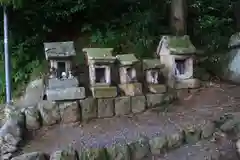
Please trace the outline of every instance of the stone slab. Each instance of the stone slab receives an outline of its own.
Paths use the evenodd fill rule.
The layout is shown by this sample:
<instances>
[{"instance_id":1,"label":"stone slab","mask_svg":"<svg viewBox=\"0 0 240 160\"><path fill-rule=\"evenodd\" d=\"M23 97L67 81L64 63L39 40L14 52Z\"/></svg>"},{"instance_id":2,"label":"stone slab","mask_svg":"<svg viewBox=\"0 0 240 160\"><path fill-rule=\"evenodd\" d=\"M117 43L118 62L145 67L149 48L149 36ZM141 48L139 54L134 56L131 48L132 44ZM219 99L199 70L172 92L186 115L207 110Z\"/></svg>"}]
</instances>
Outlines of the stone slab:
<instances>
[{"instance_id":1,"label":"stone slab","mask_svg":"<svg viewBox=\"0 0 240 160\"><path fill-rule=\"evenodd\" d=\"M12 160L47 160L46 155L44 153L36 152L31 152L33 153L28 153L20 155L11 159Z\"/></svg>"},{"instance_id":2,"label":"stone slab","mask_svg":"<svg viewBox=\"0 0 240 160\"><path fill-rule=\"evenodd\" d=\"M122 97L116 97L115 100L115 114L119 116L120 115L126 115L131 113L131 101L130 97L126 96Z\"/></svg>"},{"instance_id":3,"label":"stone slab","mask_svg":"<svg viewBox=\"0 0 240 160\"><path fill-rule=\"evenodd\" d=\"M164 155L164 157L160 159L163 160L219 160L217 159L228 160L223 157L222 157L220 153L220 147L221 147L218 143L214 143L208 140L204 140L206 141L201 141L195 144L187 144L168 153Z\"/></svg>"},{"instance_id":4,"label":"stone slab","mask_svg":"<svg viewBox=\"0 0 240 160\"><path fill-rule=\"evenodd\" d=\"M146 95L147 101L147 108L152 108L156 107L160 105L164 102L164 94L148 94Z\"/></svg>"},{"instance_id":5,"label":"stone slab","mask_svg":"<svg viewBox=\"0 0 240 160\"><path fill-rule=\"evenodd\" d=\"M60 120L61 119L60 114L59 108L57 103L49 101L42 101L38 103L38 109L40 113L43 123L43 125L52 125L58 123Z\"/></svg>"},{"instance_id":6,"label":"stone slab","mask_svg":"<svg viewBox=\"0 0 240 160\"><path fill-rule=\"evenodd\" d=\"M146 106L146 97L144 96L133 96L135 97L131 97L131 108L133 113L138 113L143 112L146 108L147 104Z\"/></svg>"},{"instance_id":7,"label":"stone slab","mask_svg":"<svg viewBox=\"0 0 240 160\"><path fill-rule=\"evenodd\" d=\"M25 119L25 121L26 129L31 130L35 130L40 128L40 114L37 107L35 106L30 106L32 107L28 107L24 109Z\"/></svg>"},{"instance_id":8,"label":"stone slab","mask_svg":"<svg viewBox=\"0 0 240 160\"><path fill-rule=\"evenodd\" d=\"M101 118L105 118L114 116L114 98L105 98L103 99L98 99L98 117Z\"/></svg>"},{"instance_id":9,"label":"stone slab","mask_svg":"<svg viewBox=\"0 0 240 160\"><path fill-rule=\"evenodd\" d=\"M113 86L93 86L95 87L91 87L91 89L93 97L98 98L112 98L117 96L117 88Z\"/></svg>"},{"instance_id":10,"label":"stone slab","mask_svg":"<svg viewBox=\"0 0 240 160\"><path fill-rule=\"evenodd\" d=\"M177 89L184 89L191 88L189 89L199 88L200 86L200 80L196 79L192 78L194 79L189 79L183 80L176 82L175 87Z\"/></svg>"},{"instance_id":11,"label":"stone slab","mask_svg":"<svg viewBox=\"0 0 240 160\"><path fill-rule=\"evenodd\" d=\"M95 98L89 97L83 100L80 100L81 114L82 112L81 118L82 116L82 120L89 120L93 119L97 117L97 100Z\"/></svg>"},{"instance_id":12,"label":"stone slab","mask_svg":"<svg viewBox=\"0 0 240 160\"><path fill-rule=\"evenodd\" d=\"M131 83L129 84L120 84L118 85L121 91L127 96L133 96L142 95L142 84L140 83Z\"/></svg>"},{"instance_id":13,"label":"stone slab","mask_svg":"<svg viewBox=\"0 0 240 160\"><path fill-rule=\"evenodd\" d=\"M148 91L151 93L164 93L168 90L167 89L166 85L162 84L148 84L147 87L148 87Z\"/></svg>"},{"instance_id":14,"label":"stone slab","mask_svg":"<svg viewBox=\"0 0 240 160\"><path fill-rule=\"evenodd\" d=\"M54 101L71 100L75 100L84 99L85 97L85 88L83 87L74 87L70 88L66 88L50 89L52 90L48 89L46 90L47 100Z\"/></svg>"},{"instance_id":15,"label":"stone slab","mask_svg":"<svg viewBox=\"0 0 240 160\"><path fill-rule=\"evenodd\" d=\"M52 79L48 79L47 84L49 89L65 88L67 88L78 87L79 83L77 79L75 78L67 79L61 80L63 79L50 78Z\"/></svg>"},{"instance_id":16,"label":"stone slab","mask_svg":"<svg viewBox=\"0 0 240 160\"><path fill-rule=\"evenodd\" d=\"M59 108L62 122L65 123L69 123L76 122L81 120L81 114L80 105L78 101L75 101L71 102L67 102L59 103Z\"/></svg>"},{"instance_id":17,"label":"stone slab","mask_svg":"<svg viewBox=\"0 0 240 160\"><path fill-rule=\"evenodd\" d=\"M31 106L33 106L37 104L37 103L43 99L44 89L43 79L37 79L35 80L30 82L26 88L25 92L23 97L15 102L16 106L18 106L20 108Z\"/></svg>"}]
</instances>

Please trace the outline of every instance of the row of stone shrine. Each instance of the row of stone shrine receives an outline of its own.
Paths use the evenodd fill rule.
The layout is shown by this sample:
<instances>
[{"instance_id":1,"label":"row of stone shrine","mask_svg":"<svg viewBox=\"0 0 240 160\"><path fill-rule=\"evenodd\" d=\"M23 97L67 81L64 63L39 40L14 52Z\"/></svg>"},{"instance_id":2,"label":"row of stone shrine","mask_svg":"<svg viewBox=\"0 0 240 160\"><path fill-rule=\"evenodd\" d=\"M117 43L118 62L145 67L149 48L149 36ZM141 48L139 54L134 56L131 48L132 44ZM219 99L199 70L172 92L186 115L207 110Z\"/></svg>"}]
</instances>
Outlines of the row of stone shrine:
<instances>
[{"instance_id":1,"label":"row of stone shrine","mask_svg":"<svg viewBox=\"0 0 240 160\"><path fill-rule=\"evenodd\" d=\"M167 84L171 87L176 86L172 79L177 80L177 84L181 84L176 88L194 88L196 83L193 77L193 60L191 55L194 51L194 47L190 41L188 35L180 38L168 37L163 37L160 42L157 50L157 54L161 59L146 59L140 60L136 58L134 54L122 54L113 56L113 48L84 48L83 51L85 55L88 68L88 73L84 74L89 78L89 87L93 97L100 98L115 97L118 95L134 96L143 94L143 90L152 93L161 93L166 92L165 79ZM53 100L68 100L85 98L85 88L79 85L79 78L72 75L72 62L76 55L73 42L69 41L67 42L58 42L44 43L46 59L49 61L50 71L45 91L46 99ZM177 40L182 41L188 45L178 45L174 44L175 48L172 47L173 42ZM114 85L113 75L116 75L118 72L118 81ZM180 54L176 52L176 47L180 48L181 52ZM139 79L139 75L143 75ZM168 73L163 73L164 71Z\"/></svg>"}]
</instances>

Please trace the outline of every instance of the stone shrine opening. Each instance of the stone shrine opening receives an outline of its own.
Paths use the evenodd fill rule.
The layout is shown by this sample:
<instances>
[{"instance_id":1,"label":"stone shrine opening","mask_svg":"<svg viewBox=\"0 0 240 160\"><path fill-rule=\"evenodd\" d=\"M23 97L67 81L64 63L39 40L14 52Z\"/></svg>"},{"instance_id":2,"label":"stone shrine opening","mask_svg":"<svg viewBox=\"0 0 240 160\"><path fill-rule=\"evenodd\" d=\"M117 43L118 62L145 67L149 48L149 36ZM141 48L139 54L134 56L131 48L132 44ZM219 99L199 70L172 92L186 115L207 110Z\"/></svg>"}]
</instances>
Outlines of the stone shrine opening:
<instances>
[{"instance_id":1,"label":"stone shrine opening","mask_svg":"<svg viewBox=\"0 0 240 160\"><path fill-rule=\"evenodd\" d=\"M136 72L135 68L128 67L130 68L126 68L126 69L127 83L131 83L136 81Z\"/></svg>"},{"instance_id":2,"label":"stone shrine opening","mask_svg":"<svg viewBox=\"0 0 240 160\"><path fill-rule=\"evenodd\" d=\"M61 77L63 72L67 73L66 72L66 63L64 62L57 62L57 71L58 69L57 73L57 77Z\"/></svg>"},{"instance_id":3,"label":"stone shrine opening","mask_svg":"<svg viewBox=\"0 0 240 160\"><path fill-rule=\"evenodd\" d=\"M181 75L185 74L186 70L186 61L187 63L186 59L175 59L176 68L175 69L175 74L177 75Z\"/></svg>"},{"instance_id":4,"label":"stone shrine opening","mask_svg":"<svg viewBox=\"0 0 240 160\"><path fill-rule=\"evenodd\" d=\"M106 73L106 68L95 68L96 80L95 79L96 83L107 83L106 78L105 74L106 75L105 71Z\"/></svg>"}]
</instances>

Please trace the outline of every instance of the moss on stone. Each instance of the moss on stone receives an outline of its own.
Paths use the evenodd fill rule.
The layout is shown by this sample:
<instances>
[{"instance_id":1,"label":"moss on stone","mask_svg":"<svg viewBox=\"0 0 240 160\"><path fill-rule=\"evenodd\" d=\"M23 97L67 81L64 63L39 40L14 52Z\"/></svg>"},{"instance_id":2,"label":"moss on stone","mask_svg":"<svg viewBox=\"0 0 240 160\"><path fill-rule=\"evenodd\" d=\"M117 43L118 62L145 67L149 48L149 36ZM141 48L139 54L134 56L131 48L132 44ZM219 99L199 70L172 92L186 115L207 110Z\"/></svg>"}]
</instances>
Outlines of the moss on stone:
<instances>
[{"instance_id":1,"label":"moss on stone","mask_svg":"<svg viewBox=\"0 0 240 160\"><path fill-rule=\"evenodd\" d=\"M192 54L196 52L196 49L192 43L189 37L190 36L180 36L182 37L172 36L174 37L169 37L168 43L169 47L169 49L170 49L172 53L170 54Z\"/></svg>"},{"instance_id":2,"label":"moss on stone","mask_svg":"<svg viewBox=\"0 0 240 160\"><path fill-rule=\"evenodd\" d=\"M173 37L173 38L170 39L169 46L173 48L187 48L191 46L192 45L190 41L189 40L189 39Z\"/></svg>"}]
</instances>

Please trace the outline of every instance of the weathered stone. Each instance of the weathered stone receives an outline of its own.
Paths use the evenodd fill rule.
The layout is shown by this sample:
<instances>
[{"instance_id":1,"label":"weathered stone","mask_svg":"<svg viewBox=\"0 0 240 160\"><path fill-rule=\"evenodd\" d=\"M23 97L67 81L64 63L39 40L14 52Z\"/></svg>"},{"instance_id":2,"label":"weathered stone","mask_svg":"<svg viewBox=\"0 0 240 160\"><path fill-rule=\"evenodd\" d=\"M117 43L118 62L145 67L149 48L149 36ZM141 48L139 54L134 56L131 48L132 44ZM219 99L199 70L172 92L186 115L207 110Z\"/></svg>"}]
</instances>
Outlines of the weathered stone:
<instances>
[{"instance_id":1,"label":"weathered stone","mask_svg":"<svg viewBox=\"0 0 240 160\"><path fill-rule=\"evenodd\" d=\"M120 84L118 85L122 92L127 96L133 96L142 95L142 84L140 83L130 83L128 84Z\"/></svg>"},{"instance_id":2,"label":"weathered stone","mask_svg":"<svg viewBox=\"0 0 240 160\"><path fill-rule=\"evenodd\" d=\"M50 59L56 58L56 57L61 59L65 59L69 57L74 57L76 55L76 51L74 46L74 42L72 41L65 41L63 42L46 42L44 43L45 57L47 60Z\"/></svg>"},{"instance_id":3,"label":"weathered stone","mask_svg":"<svg viewBox=\"0 0 240 160\"><path fill-rule=\"evenodd\" d=\"M208 138L212 136L215 130L215 124L212 122L208 121L208 122L204 124L202 128L202 132L201 137L204 138Z\"/></svg>"},{"instance_id":4,"label":"weathered stone","mask_svg":"<svg viewBox=\"0 0 240 160\"><path fill-rule=\"evenodd\" d=\"M17 151L17 146L6 143L2 143L4 144L1 144L1 153L4 154L8 153L12 153L16 151Z\"/></svg>"},{"instance_id":5,"label":"weathered stone","mask_svg":"<svg viewBox=\"0 0 240 160\"><path fill-rule=\"evenodd\" d=\"M200 81L201 80L190 78L192 79L187 79L179 81L176 82L175 87L177 89L184 89L191 88L191 89L195 88L199 88L201 84Z\"/></svg>"},{"instance_id":6,"label":"weathered stone","mask_svg":"<svg viewBox=\"0 0 240 160\"><path fill-rule=\"evenodd\" d=\"M176 132L171 134L167 136L167 139L168 143L167 141L168 147L169 149L173 149L178 147L182 145L184 140L184 135L183 131L178 131L180 132Z\"/></svg>"},{"instance_id":7,"label":"weathered stone","mask_svg":"<svg viewBox=\"0 0 240 160\"><path fill-rule=\"evenodd\" d=\"M108 156L109 156L109 160L130 160L131 157L130 150L129 146L126 144L119 144L115 145L109 148L107 148Z\"/></svg>"},{"instance_id":8,"label":"weathered stone","mask_svg":"<svg viewBox=\"0 0 240 160\"><path fill-rule=\"evenodd\" d=\"M98 99L98 116L99 118L112 117L114 114L114 99L112 98L109 98L105 99Z\"/></svg>"},{"instance_id":9,"label":"weathered stone","mask_svg":"<svg viewBox=\"0 0 240 160\"><path fill-rule=\"evenodd\" d=\"M93 86L95 87L91 87L91 89L93 97L98 98L109 98L116 97L117 95L117 88L113 86Z\"/></svg>"},{"instance_id":10,"label":"weathered stone","mask_svg":"<svg viewBox=\"0 0 240 160\"><path fill-rule=\"evenodd\" d=\"M80 104L82 115L81 115L83 120L89 120L97 117L97 100L94 98L89 97L83 100L80 100Z\"/></svg>"},{"instance_id":11,"label":"weathered stone","mask_svg":"<svg viewBox=\"0 0 240 160\"><path fill-rule=\"evenodd\" d=\"M12 158L12 153L6 153L8 154L3 154L1 158L0 156L1 160L8 160Z\"/></svg>"},{"instance_id":12,"label":"weathered stone","mask_svg":"<svg viewBox=\"0 0 240 160\"><path fill-rule=\"evenodd\" d=\"M167 89L165 85L163 84L148 84L147 87L148 87L148 91L151 93L165 93Z\"/></svg>"},{"instance_id":13,"label":"weathered stone","mask_svg":"<svg viewBox=\"0 0 240 160\"><path fill-rule=\"evenodd\" d=\"M207 140L205 141L201 141L196 144L186 144L180 147L169 152L164 156L163 160L221 160L231 160L226 158L226 159L220 156L220 152L219 149L221 146L218 142L217 144ZM228 149L227 153L229 151Z\"/></svg>"},{"instance_id":14,"label":"weathered stone","mask_svg":"<svg viewBox=\"0 0 240 160\"><path fill-rule=\"evenodd\" d=\"M133 113L137 113L142 112L146 109L146 97L144 96L133 96L135 97L131 97L131 108Z\"/></svg>"},{"instance_id":15,"label":"weathered stone","mask_svg":"<svg viewBox=\"0 0 240 160\"><path fill-rule=\"evenodd\" d=\"M220 126L220 128L223 132L227 132L232 131L235 129L235 126L236 128L239 123L239 120L233 119L229 119L231 120L228 120L223 124Z\"/></svg>"},{"instance_id":16,"label":"weathered stone","mask_svg":"<svg viewBox=\"0 0 240 160\"><path fill-rule=\"evenodd\" d=\"M22 129L19 125L18 122L12 119L8 119L10 120L7 120L3 126L1 127L0 132L0 136L3 137L8 134L10 134L14 137L21 137L22 135Z\"/></svg>"},{"instance_id":17,"label":"weathered stone","mask_svg":"<svg viewBox=\"0 0 240 160\"><path fill-rule=\"evenodd\" d=\"M89 148L87 149L81 149L80 153L79 151L78 153L79 159L82 160L103 160L107 159L107 152L105 148Z\"/></svg>"},{"instance_id":18,"label":"weathered stone","mask_svg":"<svg viewBox=\"0 0 240 160\"><path fill-rule=\"evenodd\" d=\"M78 78L65 79L61 80L63 79L49 78L48 81L48 88L50 89L65 88L71 88L78 87L79 83L77 79Z\"/></svg>"},{"instance_id":19,"label":"weathered stone","mask_svg":"<svg viewBox=\"0 0 240 160\"><path fill-rule=\"evenodd\" d=\"M146 95L147 99L147 107L150 108L156 107L162 104L164 96L163 94L148 94Z\"/></svg>"},{"instance_id":20,"label":"weathered stone","mask_svg":"<svg viewBox=\"0 0 240 160\"><path fill-rule=\"evenodd\" d=\"M141 137L138 141L134 142L133 142L128 146L130 146L131 154L131 159L134 160L140 160L147 156L151 153L149 142L149 140L147 138L143 137Z\"/></svg>"},{"instance_id":21,"label":"weathered stone","mask_svg":"<svg viewBox=\"0 0 240 160\"><path fill-rule=\"evenodd\" d=\"M240 53L239 44L238 46L240 39L240 33L238 32L237 32L230 37L228 46L229 48L229 52L225 53L223 53L215 54L208 58L204 65L206 66L210 66L208 68L212 70L210 71L221 78L221 79L233 82L239 84L240 82L240 67L239 63L240 57Z\"/></svg>"},{"instance_id":22,"label":"weathered stone","mask_svg":"<svg viewBox=\"0 0 240 160\"><path fill-rule=\"evenodd\" d=\"M19 156L13 158L10 160L47 160L47 159L43 153L37 152L33 152L31 153L23 154Z\"/></svg>"},{"instance_id":23,"label":"weathered stone","mask_svg":"<svg viewBox=\"0 0 240 160\"><path fill-rule=\"evenodd\" d=\"M75 100L84 99L85 97L85 88L83 87L73 87L69 88L64 88L48 89L46 90L47 98L50 101L68 100Z\"/></svg>"},{"instance_id":24,"label":"weathered stone","mask_svg":"<svg viewBox=\"0 0 240 160\"><path fill-rule=\"evenodd\" d=\"M176 91L176 90L172 91L168 91L168 92L164 94L163 99L163 103L168 103L168 104L173 102L174 101L178 99L178 95Z\"/></svg>"},{"instance_id":25,"label":"weathered stone","mask_svg":"<svg viewBox=\"0 0 240 160\"><path fill-rule=\"evenodd\" d=\"M213 122L217 125L215 126L219 127L229 120L234 118L235 117L231 114L226 114L222 115L218 115L212 118L215 120Z\"/></svg>"},{"instance_id":26,"label":"weathered stone","mask_svg":"<svg viewBox=\"0 0 240 160\"><path fill-rule=\"evenodd\" d=\"M18 146L16 145L20 142L21 138L19 137L15 137L9 133L7 133L3 138L4 141L9 144L14 146Z\"/></svg>"},{"instance_id":27,"label":"weathered stone","mask_svg":"<svg viewBox=\"0 0 240 160\"><path fill-rule=\"evenodd\" d=\"M6 120L7 120L15 121L13 122L21 126L25 125L25 117L24 115L18 107L10 105L6 105L5 110Z\"/></svg>"},{"instance_id":28,"label":"weathered stone","mask_svg":"<svg viewBox=\"0 0 240 160\"><path fill-rule=\"evenodd\" d=\"M60 121L60 113L59 108L57 104L58 103L47 101L42 101L38 103L38 108L43 121L43 125L51 125L55 124Z\"/></svg>"},{"instance_id":29,"label":"weathered stone","mask_svg":"<svg viewBox=\"0 0 240 160\"><path fill-rule=\"evenodd\" d=\"M55 151L55 152L51 154L50 159L51 160L78 160L77 154L75 150L71 147L69 147L65 150L63 150Z\"/></svg>"},{"instance_id":30,"label":"weathered stone","mask_svg":"<svg viewBox=\"0 0 240 160\"><path fill-rule=\"evenodd\" d=\"M156 137L152 137L154 138L150 139L149 144L150 142L151 153L154 154L160 154L165 152L167 148L167 138L164 136L158 136Z\"/></svg>"},{"instance_id":31,"label":"weathered stone","mask_svg":"<svg viewBox=\"0 0 240 160\"><path fill-rule=\"evenodd\" d=\"M115 114L118 115L126 115L131 113L131 106L130 101L131 103L130 97L116 97L115 100Z\"/></svg>"},{"instance_id":32,"label":"weathered stone","mask_svg":"<svg viewBox=\"0 0 240 160\"><path fill-rule=\"evenodd\" d=\"M32 107L28 107L24 110L25 118L26 127L28 130L32 130L39 129L40 127L40 114L37 107L33 106Z\"/></svg>"},{"instance_id":33,"label":"weathered stone","mask_svg":"<svg viewBox=\"0 0 240 160\"><path fill-rule=\"evenodd\" d=\"M199 127L191 125L192 126L188 126L184 129L185 137L186 142L190 144L195 143L199 141L201 137L201 131L202 131Z\"/></svg>"},{"instance_id":34,"label":"weathered stone","mask_svg":"<svg viewBox=\"0 0 240 160\"><path fill-rule=\"evenodd\" d=\"M73 101L75 102L64 102L59 104L60 113L61 117L61 119L63 122L64 123L69 123L76 122L81 120L81 114L80 105L78 101Z\"/></svg>"},{"instance_id":35,"label":"weathered stone","mask_svg":"<svg viewBox=\"0 0 240 160\"><path fill-rule=\"evenodd\" d=\"M25 94L24 94L23 98L17 101L16 103L19 108L25 107L28 106L33 106L37 104L40 100L42 100L43 97L44 87L43 79L37 79L35 80L30 82L26 88Z\"/></svg>"}]
</instances>

